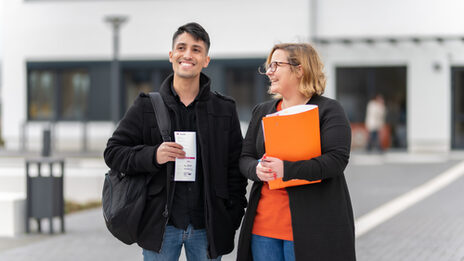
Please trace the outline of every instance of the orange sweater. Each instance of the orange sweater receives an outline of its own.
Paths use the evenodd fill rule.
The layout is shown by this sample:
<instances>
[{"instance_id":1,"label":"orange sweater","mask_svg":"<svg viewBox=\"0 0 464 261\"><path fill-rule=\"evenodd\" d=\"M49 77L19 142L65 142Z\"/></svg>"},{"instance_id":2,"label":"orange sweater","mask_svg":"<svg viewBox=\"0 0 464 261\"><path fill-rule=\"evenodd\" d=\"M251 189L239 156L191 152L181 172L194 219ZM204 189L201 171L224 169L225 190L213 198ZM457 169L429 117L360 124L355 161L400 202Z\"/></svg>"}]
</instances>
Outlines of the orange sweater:
<instances>
[{"instance_id":1,"label":"orange sweater","mask_svg":"<svg viewBox=\"0 0 464 261\"><path fill-rule=\"evenodd\" d=\"M264 183L261 191L261 197L259 201L253 226L252 233L257 235L274 238L285 240L293 241L293 235L291 219L291 214L289 204L289 199L287 191L283 189L270 190L267 183ZM281 111L281 102L279 102L276 110Z\"/></svg>"}]
</instances>

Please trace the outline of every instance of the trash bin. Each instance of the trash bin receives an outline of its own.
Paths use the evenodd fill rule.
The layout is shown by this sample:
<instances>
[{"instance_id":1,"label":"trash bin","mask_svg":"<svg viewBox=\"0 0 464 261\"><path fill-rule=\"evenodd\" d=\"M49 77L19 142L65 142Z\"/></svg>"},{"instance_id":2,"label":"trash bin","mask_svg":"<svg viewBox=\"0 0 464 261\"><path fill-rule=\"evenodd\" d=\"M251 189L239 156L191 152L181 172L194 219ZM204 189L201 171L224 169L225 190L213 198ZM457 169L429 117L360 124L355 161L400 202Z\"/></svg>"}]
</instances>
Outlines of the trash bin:
<instances>
[{"instance_id":1,"label":"trash bin","mask_svg":"<svg viewBox=\"0 0 464 261\"><path fill-rule=\"evenodd\" d=\"M37 220L38 232L41 232L41 219L48 218L50 223L50 234L53 234L53 217L60 217L61 221L61 232L65 233L64 220L64 194L63 189L64 167L64 159L60 158L42 157L43 158L29 159L26 160L26 180L27 184L26 213L26 233L30 233L30 218ZM48 166L50 175L42 176L44 166ZM60 175L56 175L54 172L54 165L59 165ZM37 169L37 175L31 176L31 171L34 165Z\"/></svg>"}]
</instances>

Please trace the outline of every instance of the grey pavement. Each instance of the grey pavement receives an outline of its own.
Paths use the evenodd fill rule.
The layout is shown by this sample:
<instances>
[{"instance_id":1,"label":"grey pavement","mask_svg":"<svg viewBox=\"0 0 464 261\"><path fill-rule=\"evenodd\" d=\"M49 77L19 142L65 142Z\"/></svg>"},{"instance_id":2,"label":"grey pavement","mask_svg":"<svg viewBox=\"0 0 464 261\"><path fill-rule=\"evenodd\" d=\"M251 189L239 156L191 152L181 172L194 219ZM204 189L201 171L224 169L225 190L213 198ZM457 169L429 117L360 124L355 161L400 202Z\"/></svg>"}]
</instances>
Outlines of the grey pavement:
<instances>
[{"instance_id":1,"label":"grey pavement","mask_svg":"<svg viewBox=\"0 0 464 261\"><path fill-rule=\"evenodd\" d=\"M19 238L0 238L0 246L10 246L5 248L0 247L0 261L30 261L34 260L59 261L65 260L74 261L109 260L127 261L134 260L142 260L142 250L135 244L129 246L120 242L111 235L107 230L104 224L101 209L94 209L78 213L72 214L66 216L66 233L62 234L58 233L53 235L43 234L34 234L30 236L22 236ZM224 256L222 260L227 261L235 260L235 251L227 256ZM41 231L48 231L48 227L45 221ZM183 252L179 260L185 260L185 255ZM55 223L53 228L60 228Z\"/></svg>"},{"instance_id":2,"label":"grey pavement","mask_svg":"<svg viewBox=\"0 0 464 261\"><path fill-rule=\"evenodd\" d=\"M456 181L443 189L421 201L356 239L357 258L361 261L391 261L395 260L420 261L443 261L447 260L464 261L464 204L460 203L464 197L464 175ZM463 160L461 156L443 160L434 160L420 159L409 161L378 161L374 160L369 164L350 164L345 173L350 191L355 217L358 218L376 208L432 179Z\"/></svg>"},{"instance_id":3,"label":"grey pavement","mask_svg":"<svg viewBox=\"0 0 464 261\"><path fill-rule=\"evenodd\" d=\"M356 244L358 261L381 260L447 260L464 261L464 204L459 203L464 196L464 176L454 182L357 238ZM376 208L430 180L463 160L463 155L454 156L444 155L409 155L405 153L377 155L354 154L345 173L350 191L356 219ZM0 238L0 261L28 260L142 260L141 250L135 245L127 246L114 239L105 228L100 210L96 209L66 216L66 233L53 235L41 234L25 235L14 238ZM235 252L223 257L224 261L235 260ZM180 260L186 260L183 255Z\"/></svg>"},{"instance_id":4,"label":"grey pavement","mask_svg":"<svg viewBox=\"0 0 464 261\"><path fill-rule=\"evenodd\" d=\"M363 165L349 164L346 169L345 173L351 197L356 218L361 216L394 198L401 195L422 184L448 169L459 162L458 160L448 160L441 162L387 162L368 165Z\"/></svg>"},{"instance_id":5,"label":"grey pavement","mask_svg":"<svg viewBox=\"0 0 464 261\"><path fill-rule=\"evenodd\" d=\"M462 201L464 197L464 177L460 179L443 190L439 191L423 201L417 204L359 238L357 241L358 260L375 260L379 261L396 260L411 260L432 261L439 260L460 261L464 260L464 205Z\"/></svg>"},{"instance_id":6,"label":"grey pavement","mask_svg":"<svg viewBox=\"0 0 464 261\"><path fill-rule=\"evenodd\" d=\"M24 245L0 252L0 260L5 261L12 261L45 260L49 261L68 260L122 260L142 260L141 251L136 245L127 246L114 239L107 231L103 221L102 213L100 209L96 209L66 216L66 234L47 235L37 240L37 235L33 235L34 240L28 241L23 241ZM0 240L1 244L9 239L4 238ZM43 226L43 231L48 231L47 227Z\"/></svg>"}]
</instances>

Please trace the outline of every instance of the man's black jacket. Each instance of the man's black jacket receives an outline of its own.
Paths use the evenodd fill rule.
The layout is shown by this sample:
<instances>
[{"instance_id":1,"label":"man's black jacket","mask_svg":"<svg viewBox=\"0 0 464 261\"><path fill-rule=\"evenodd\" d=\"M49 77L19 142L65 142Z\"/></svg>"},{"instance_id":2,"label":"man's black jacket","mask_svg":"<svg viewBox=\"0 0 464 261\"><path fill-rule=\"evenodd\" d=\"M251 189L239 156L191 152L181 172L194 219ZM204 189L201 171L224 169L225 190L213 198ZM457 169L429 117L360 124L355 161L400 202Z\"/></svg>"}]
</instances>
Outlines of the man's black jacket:
<instances>
[{"instance_id":1,"label":"man's black jacket","mask_svg":"<svg viewBox=\"0 0 464 261\"><path fill-rule=\"evenodd\" d=\"M246 205L246 190L247 180L240 173L238 164L242 143L242 135L234 101L219 94L210 92L210 79L205 75L201 73L200 82L200 88L207 88L207 91L203 91L195 107L198 139L200 143L202 165L203 169L205 193L205 221L209 246L208 251L211 259L232 252L234 245L234 235L240 224ZM167 189L167 182L170 182L169 188L173 187L172 179L173 173L167 173L166 164L160 165L156 163L155 154L162 141L158 128L154 112L148 95L140 94L123 118L107 144L104 154L106 164L112 169L120 171L129 175L151 175L146 206L141 220L137 244L143 248L159 252L161 246L167 219L163 213L166 207L168 193L172 193L173 189ZM174 76L170 75L163 83L160 88L160 93L170 113L172 125L174 127L175 115L172 109L176 102L170 88ZM168 211L172 206L167 206Z\"/></svg>"}]
</instances>

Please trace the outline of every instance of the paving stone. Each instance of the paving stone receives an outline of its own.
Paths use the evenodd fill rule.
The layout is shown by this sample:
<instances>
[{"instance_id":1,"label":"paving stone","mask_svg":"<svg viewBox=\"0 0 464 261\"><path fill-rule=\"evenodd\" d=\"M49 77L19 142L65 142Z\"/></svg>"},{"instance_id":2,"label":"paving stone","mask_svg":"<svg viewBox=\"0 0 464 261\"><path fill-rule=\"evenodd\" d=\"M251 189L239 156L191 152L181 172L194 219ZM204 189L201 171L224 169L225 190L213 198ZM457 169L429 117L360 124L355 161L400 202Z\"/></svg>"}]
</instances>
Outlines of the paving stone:
<instances>
[{"instance_id":1,"label":"paving stone","mask_svg":"<svg viewBox=\"0 0 464 261\"><path fill-rule=\"evenodd\" d=\"M405 260L464 261L464 205L461 201L464 197L464 176L453 183L375 228L358 238L356 244L358 261L401 261ZM95 209L66 216L66 233L53 235L43 234L26 235L14 238L0 238L0 261L13 261L44 260L49 261L68 260L72 261L101 260L142 260L141 249L136 245L127 246L117 240L107 231L102 218L101 210ZM381 154L371 158L367 155L363 155L363 164L357 164L355 159L348 167L345 173L350 191L356 219L357 218L422 184L459 162L461 158L443 161L426 161L416 162L417 157L409 161L396 162L390 157L386 161ZM223 261L235 260L236 250L231 254L223 257ZM372 158L372 164L367 164ZM180 260L185 260L184 254Z\"/></svg>"}]
</instances>

